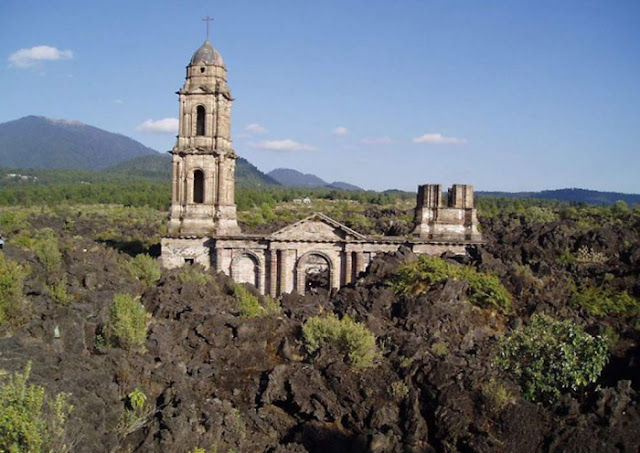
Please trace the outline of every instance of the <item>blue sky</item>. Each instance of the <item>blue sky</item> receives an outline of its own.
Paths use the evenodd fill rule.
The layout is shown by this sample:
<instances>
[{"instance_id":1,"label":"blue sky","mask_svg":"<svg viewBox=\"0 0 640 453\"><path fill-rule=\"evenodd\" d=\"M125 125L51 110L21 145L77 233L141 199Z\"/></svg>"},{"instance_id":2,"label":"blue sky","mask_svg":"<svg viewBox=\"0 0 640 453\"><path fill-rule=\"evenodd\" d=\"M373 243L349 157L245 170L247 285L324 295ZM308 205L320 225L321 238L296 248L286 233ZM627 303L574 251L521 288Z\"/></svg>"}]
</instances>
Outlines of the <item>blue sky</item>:
<instances>
[{"instance_id":1,"label":"blue sky","mask_svg":"<svg viewBox=\"0 0 640 453\"><path fill-rule=\"evenodd\" d=\"M232 115L235 150L265 172L282 166L316 174L328 181L347 181L372 190L395 188L414 190L419 183L471 183L479 190L533 190L573 187L640 193L640 1L526 1L328 0L319 1L285 0L151 1L1 0L0 11L0 123L31 114L79 121L131 137L159 151L169 151L176 139L171 129L179 109L175 92L183 85L187 61L206 38L202 17L212 15L211 40L226 61L234 102Z\"/></svg>"}]
</instances>

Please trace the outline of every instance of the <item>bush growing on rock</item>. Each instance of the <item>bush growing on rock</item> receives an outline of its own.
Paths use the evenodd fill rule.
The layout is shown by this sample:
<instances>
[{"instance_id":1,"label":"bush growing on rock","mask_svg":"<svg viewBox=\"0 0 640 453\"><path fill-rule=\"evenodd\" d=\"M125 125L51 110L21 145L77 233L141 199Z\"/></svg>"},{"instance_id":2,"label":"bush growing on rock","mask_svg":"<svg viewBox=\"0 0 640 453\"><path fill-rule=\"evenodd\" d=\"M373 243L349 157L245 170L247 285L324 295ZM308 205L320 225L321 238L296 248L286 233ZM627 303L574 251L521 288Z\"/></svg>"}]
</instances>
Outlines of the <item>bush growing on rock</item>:
<instances>
[{"instance_id":1,"label":"bush growing on rock","mask_svg":"<svg viewBox=\"0 0 640 453\"><path fill-rule=\"evenodd\" d=\"M59 242L56 234L51 228L44 228L37 233L33 244L33 248L39 261L40 261L48 273L54 273L60 270L62 262L62 255L59 248Z\"/></svg>"},{"instance_id":2,"label":"bush growing on rock","mask_svg":"<svg viewBox=\"0 0 640 453\"><path fill-rule=\"evenodd\" d=\"M67 278L65 274L61 280L57 282L47 286L47 290L49 295L54 302L60 305L67 305L74 297L67 292Z\"/></svg>"},{"instance_id":3,"label":"bush growing on rock","mask_svg":"<svg viewBox=\"0 0 640 453\"><path fill-rule=\"evenodd\" d=\"M261 316L261 308L257 297L248 291L248 289L242 284L234 283L231 288L234 295L238 302L238 307L242 318L253 318Z\"/></svg>"},{"instance_id":4,"label":"bush growing on rock","mask_svg":"<svg viewBox=\"0 0 640 453\"><path fill-rule=\"evenodd\" d=\"M60 393L52 399L47 396L43 387L27 383L31 369L31 362L26 365L24 373L15 373L4 383L0 387L0 450L13 453L26 452L32 453L57 452L63 453L72 450L67 440L67 431L66 427L69 416L73 408L68 402L68 394Z\"/></svg>"},{"instance_id":5,"label":"bush growing on rock","mask_svg":"<svg viewBox=\"0 0 640 453\"><path fill-rule=\"evenodd\" d=\"M553 402L564 392L575 391L589 384L596 381L608 360L608 350L606 340L598 336L594 337L585 332L572 321L558 321L545 315L535 315L531 319L530 325L517 329L501 341L497 364L513 376L522 387L525 398L535 401Z\"/></svg>"},{"instance_id":6,"label":"bush growing on rock","mask_svg":"<svg viewBox=\"0 0 640 453\"><path fill-rule=\"evenodd\" d=\"M246 318L253 318L271 315L280 313L281 309L280 303L278 299L275 299L267 295L262 297L263 303L261 304L258 297L253 294L242 284L236 283L231 283L231 290L238 303L238 307L241 317Z\"/></svg>"},{"instance_id":7,"label":"bush growing on rock","mask_svg":"<svg viewBox=\"0 0 640 453\"><path fill-rule=\"evenodd\" d=\"M619 293L602 287L590 286L586 286L579 290L574 287L571 301L573 305L581 307L592 316L601 317L613 315L629 315L631 316L640 314L640 302L625 291Z\"/></svg>"},{"instance_id":8,"label":"bush growing on rock","mask_svg":"<svg viewBox=\"0 0 640 453\"><path fill-rule=\"evenodd\" d=\"M482 384L480 391L483 402L488 411L492 413L500 413L506 406L514 401L514 398L504 384L498 382L495 378L491 378L490 380Z\"/></svg>"},{"instance_id":9,"label":"bush growing on rock","mask_svg":"<svg viewBox=\"0 0 640 453\"><path fill-rule=\"evenodd\" d=\"M125 269L130 275L139 280L146 286L150 285L158 281L161 276L161 271L159 262L152 257L146 254L140 254L131 260L125 263Z\"/></svg>"},{"instance_id":10,"label":"bush growing on rock","mask_svg":"<svg viewBox=\"0 0 640 453\"><path fill-rule=\"evenodd\" d=\"M192 266L185 266L180 274L178 274L178 281L183 284L188 283L193 283L199 286L203 286L212 281L212 277L211 275L200 270L196 267Z\"/></svg>"},{"instance_id":11,"label":"bush growing on rock","mask_svg":"<svg viewBox=\"0 0 640 453\"><path fill-rule=\"evenodd\" d=\"M469 284L468 297L470 302L483 308L509 309L511 296L508 291L500 282L497 276L476 271L473 267L449 263L438 257L426 255L420 255L417 260L400 267L394 281L392 283L392 287L397 294L408 296L416 296L425 292L434 286L450 279L464 280Z\"/></svg>"},{"instance_id":12,"label":"bush growing on rock","mask_svg":"<svg viewBox=\"0 0 640 453\"><path fill-rule=\"evenodd\" d=\"M0 327L6 324L13 325L19 323L24 314L25 308L25 302L23 299L23 282L28 273L26 269L9 259L5 258L4 254L0 251Z\"/></svg>"},{"instance_id":13,"label":"bush growing on rock","mask_svg":"<svg viewBox=\"0 0 640 453\"><path fill-rule=\"evenodd\" d=\"M110 308L108 325L107 330L110 336L115 342L119 346L127 350L136 350L140 351L144 350L144 346L147 334L147 313L144 307L138 299L126 294L116 294Z\"/></svg>"},{"instance_id":14,"label":"bush growing on rock","mask_svg":"<svg viewBox=\"0 0 640 453\"><path fill-rule=\"evenodd\" d=\"M379 355L374 334L364 324L353 321L349 316L345 316L341 321L333 313L325 317L310 317L303 326L303 336L307 350L312 354L322 348L331 345L345 355L348 363L356 368L373 367L375 360Z\"/></svg>"}]
</instances>

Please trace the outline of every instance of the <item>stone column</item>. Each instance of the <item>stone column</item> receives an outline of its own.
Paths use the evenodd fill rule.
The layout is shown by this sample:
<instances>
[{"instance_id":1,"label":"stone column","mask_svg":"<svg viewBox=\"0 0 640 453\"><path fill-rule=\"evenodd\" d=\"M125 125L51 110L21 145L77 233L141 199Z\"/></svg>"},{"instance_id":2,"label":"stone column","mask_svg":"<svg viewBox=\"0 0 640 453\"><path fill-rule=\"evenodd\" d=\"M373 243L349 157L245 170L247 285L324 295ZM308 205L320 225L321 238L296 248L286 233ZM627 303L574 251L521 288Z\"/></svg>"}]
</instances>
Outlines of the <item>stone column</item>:
<instances>
[{"instance_id":1,"label":"stone column","mask_svg":"<svg viewBox=\"0 0 640 453\"><path fill-rule=\"evenodd\" d=\"M266 284L266 268L265 270L266 264L266 259L262 258L264 259L260 259L258 265L259 266L258 273L258 287L259 293L263 295L266 294L265 286Z\"/></svg>"},{"instance_id":2,"label":"stone column","mask_svg":"<svg viewBox=\"0 0 640 453\"><path fill-rule=\"evenodd\" d=\"M341 285L341 267L339 264L339 254L336 258L338 259L338 263L334 262L331 258L330 267L330 280L329 284L331 288L339 289Z\"/></svg>"},{"instance_id":3,"label":"stone column","mask_svg":"<svg viewBox=\"0 0 640 453\"><path fill-rule=\"evenodd\" d=\"M356 279L359 274L359 273L365 270L366 266L365 260L365 256L363 252L355 252L355 277Z\"/></svg>"},{"instance_id":4,"label":"stone column","mask_svg":"<svg viewBox=\"0 0 640 453\"><path fill-rule=\"evenodd\" d=\"M178 183L179 179L178 168L178 163L173 156L172 163L172 205L178 203Z\"/></svg>"},{"instance_id":5,"label":"stone column","mask_svg":"<svg viewBox=\"0 0 640 453\"><path fill-rule=\"evenodd\" d=\"M343 280L344 285L348 285L352 281L353 273L352 252L348 251L343 252L344 266L344 282Z\"/></svg>"},{"instance_id":6,"label":"stone column","mask_svg":"<svg viewBox=\"0 0 640 453\"><path fill-rule=\"evenodd\" d=\"M220 272L223 271L222 263L223 259L223 249L216 247L215 250L215 268L216 272Z\"/></svg>"},{"instance_id":7,"label":"stone column","mask_svg":"<svg viewBox=\"0 0 640 453\"><path fill-rule=\"evenodd\" d=\"M267 253L267 261L268 273L267 273L269 281L268 283L269 291L270 296L274 298L278 296L278 269L277 250L270 249Z\"/></svg>"},{"instance_id":8,"label":"stone column","mask_svg":"<svg viewBox=\"0 0 640 453\"><path fill-rule=\"evenodd\" d=\"M278 261L279 287L279 296L287 292L289 280L288 264L290 252L289 250L280 250L280 255Z\"/></svg>"},{"instance_id":9,"label":"stone column","mask_svg":"<svg viewBox=\"0 0 640 453\"><path fill-rule=\"evenodd\" d=\"M224 187L226 183L225 166L226 168L226 160L224 155L220 155L217 159L217 174L218 178L217 191L216 204L220 205L224 204Z\"/></svg>"},{"instance_id":10,"label":"stone column","mask_svg":"<svg viewBox=\"0 0 640 453\"><path fill-rule=\"evenodd\" d=\"M184 204L185 206L191 204L193 201L193 184L194 180L193 176L193 172L188 169L190 167L187 165L185 165L187 174L185 176L185 195Z\"/></svg>"}]
</instances>

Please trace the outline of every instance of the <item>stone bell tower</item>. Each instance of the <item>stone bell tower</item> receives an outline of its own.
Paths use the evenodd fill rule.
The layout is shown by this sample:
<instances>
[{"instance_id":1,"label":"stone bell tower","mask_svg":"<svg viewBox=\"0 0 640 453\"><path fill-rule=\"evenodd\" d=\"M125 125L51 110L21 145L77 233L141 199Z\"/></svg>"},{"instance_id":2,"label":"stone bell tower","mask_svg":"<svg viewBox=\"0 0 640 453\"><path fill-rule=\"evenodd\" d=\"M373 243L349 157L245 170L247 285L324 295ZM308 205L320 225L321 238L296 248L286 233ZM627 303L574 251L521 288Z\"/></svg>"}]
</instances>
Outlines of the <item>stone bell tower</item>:
<instances>
[{"instance_id":1,"label":"stone bell tower","mask_svg":"<svg viewBox=\"0 0 640 453\"><path fill-rule=\"evenodd\" d=\"M170 234L216 235L221 236L240 234L240 230L237 224L235 197L235 175L236 155L232 147L230 131L231 93L227 85L227 74L223 59L208 40L194 53L188 66L184 86L178 92L180 105L179 118L179 131L176 145L172 148L172 198L168 228Z\"/></svg>"}]
</instances>

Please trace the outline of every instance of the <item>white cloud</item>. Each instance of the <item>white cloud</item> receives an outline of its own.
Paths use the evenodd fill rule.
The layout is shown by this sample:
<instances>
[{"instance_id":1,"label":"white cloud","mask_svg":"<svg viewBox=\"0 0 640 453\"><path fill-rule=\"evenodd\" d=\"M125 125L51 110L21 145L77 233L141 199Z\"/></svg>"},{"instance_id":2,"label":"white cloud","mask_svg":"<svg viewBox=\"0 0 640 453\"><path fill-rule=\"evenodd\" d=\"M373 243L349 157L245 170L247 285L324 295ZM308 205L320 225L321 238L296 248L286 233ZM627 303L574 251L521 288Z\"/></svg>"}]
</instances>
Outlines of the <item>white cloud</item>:
<instances>
[{"instance_id":1,"label":"white cloud","mask_svg":"<svg viewBox=\"0 0 640 453\"><path fill-rule=\"evenodd\" d=\"M116 104L123 104L124 102L123 100L118 98L119 99L115 99L114 102Z\"/></svg>"},{"instance_id":2,"label":"white cloud","mask_svg":"<svg viewBox=\"0 0 640 453\"><path fill-rule=\"evenodd\" d=\"M256 134L263 134L268 133L268 129L256 123L252 123L252 124L247 125L244 130L249 133Z\"/></svg>"},{"instance_id":3,"label":"white cloud","mask_svg":"<svg viewBox=\"0 0 640 453\"><path fill-rule=\"evenodd\" d=\"M464 138L448 137L443 135L439 133L428 133L421 136L414 138L413 141L415 143L440 144L464 144L468 143L468 140Z\"/></svg>"},{"instance_id":4,"label":"white cloud","mask_svg":"<svg viewBox=\"0 0 640 453\"><path fill-rule=\"evenodd\" d=\"M290 139L284 139L282 140L274 140L270 141L254 142L250 144L253 148L255 148L276 151L286 152L295 151L301 151L305 152L314 151L318 148L314 146L300 143Z\"/></svg>"},{"instance_id":5,"label":"white cloud","mask_svg":"<svg viewBox=\"0 0 640 453\"><path fill-rule=\"evenodd\" d=\"M348 134L349 132L347 128L342 126L337 126L333 131L333 135L339 136L343 136Z\"/></svg>"},{"instance_id":6,"label":"white cloud","mask_svg":"<svg viewBox=\"0 0 640 453\"><path fill-rule=\"evenodd\" d=\"M74 54L71 50L62 50L46 45L41 45L26 49L20 49L8 57L9 62L11 67L26 68L32 67L43 61L53 61L73 58Z\"/></svg>"},{"instance_id":7,"label":"white cloud","mask_svg":"<svg viewBox=\"0 0 640 453\"><path fill-rule=\"evenodd\" d=\"M393 139L387 136L383 136L385 137L376 137L364 138L360 140L360 143L368 145L385 145L393 143Z\"/></svg>"},{"instance_id":8,"label":"white cloud","mask_svg":"<svg viewBox=\"0 0 640 453\"><path fill-rule=\"evenodd\" d=\"M150 119L141 124L137 126L136 130L144 132L153 133L177 133L178 131L179 122L177 118L164 118L166 119L154 120Z\"/></svg>"}]
</instances>

